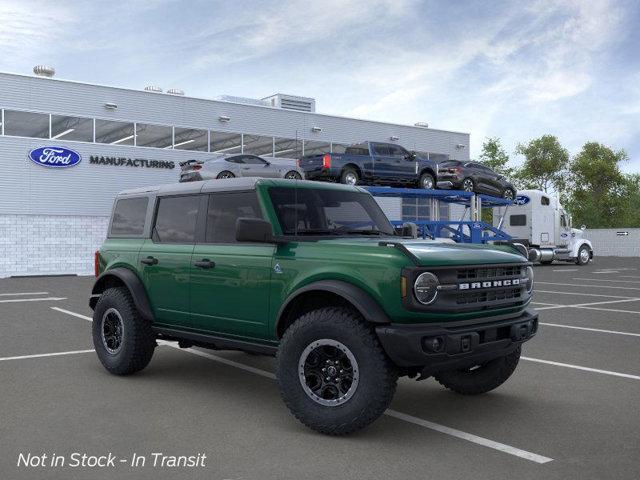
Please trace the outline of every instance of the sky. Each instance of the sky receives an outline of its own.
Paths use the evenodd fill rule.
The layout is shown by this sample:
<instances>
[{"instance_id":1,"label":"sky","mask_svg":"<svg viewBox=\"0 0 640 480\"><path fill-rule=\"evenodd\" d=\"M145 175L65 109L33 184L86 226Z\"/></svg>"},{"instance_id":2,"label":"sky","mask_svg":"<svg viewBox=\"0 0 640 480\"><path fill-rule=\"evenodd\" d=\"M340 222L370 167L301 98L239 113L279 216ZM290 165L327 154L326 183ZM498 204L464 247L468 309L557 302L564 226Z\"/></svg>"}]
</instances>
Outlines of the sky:
<instances>
[{"instance_id":1,"label":"sky","mask_svg":"<svg viewBox=\"0 0 640 480\"><path fill-rule=\"evenodd\" d=\"M591 0L467 1L365 0L191 1L183 0L101 1L58 1L0 0L0 71L29 74L35 64L53 64L58 78L139 89L149 84L184 90L187 95L208 98L231 95L260 98L279 92L316 98L317 112L406 124L426 122L433 128L471 133L471 157L479 155L485 137L499 137L516 163L523 160L514 154L516 145L544 134L555 134L572 155L578 153L585 142L594 140L627 152L629 159L622 167L627 173L640 171L640 0Z\"/></svg>"}]
</instances>

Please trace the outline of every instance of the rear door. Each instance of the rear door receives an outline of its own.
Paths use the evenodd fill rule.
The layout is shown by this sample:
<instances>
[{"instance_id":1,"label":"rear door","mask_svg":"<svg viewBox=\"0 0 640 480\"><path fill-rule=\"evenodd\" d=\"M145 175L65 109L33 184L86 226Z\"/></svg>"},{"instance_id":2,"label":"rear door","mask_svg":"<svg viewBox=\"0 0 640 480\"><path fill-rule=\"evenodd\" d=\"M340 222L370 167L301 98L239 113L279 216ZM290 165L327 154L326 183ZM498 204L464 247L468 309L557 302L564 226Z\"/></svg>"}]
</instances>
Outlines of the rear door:
<instances>
[{"instance_id":1,"label":"rear door","mask_svg":"<svg viewBox=\"0 0 640 480\"><path fill-rule=\"evenodd\" d=\"M190 326L189 302L191 259L195 243L196 224L201 196L197 194L158 197L151 239L146 239L138 257L142 273L142 279L147 291L156 322L160 324L183 327Z\"/></svg>"},{"instance_id":2,"label":"rear door","mask_svg":"<svg viewBox=\"0 0 640 480\"><path fill-rule=\"evenodd\" d=\"M385 180L389 180L393 178L393 165L395 158L391 157L389 149L387 144L370 143L371 158L373 159L373 175L375 179Z\"/></svg>"},{"instance_id":3,"label":"rear door","mask_svg":"<svg viewBox=\"0 0 640 480\"><path fill-rule=\"evenodd\" d=\"M267 330L270 285L275 245L260 243L238 243L235 239L235 227L237 218L263 218L255 191L214 193L208 195L206 212L201 221L204 225L203 237L195 246L191 259L191 313L194 328L204 332L265 338L268 334Z\"/></svg>"}]
</instances>

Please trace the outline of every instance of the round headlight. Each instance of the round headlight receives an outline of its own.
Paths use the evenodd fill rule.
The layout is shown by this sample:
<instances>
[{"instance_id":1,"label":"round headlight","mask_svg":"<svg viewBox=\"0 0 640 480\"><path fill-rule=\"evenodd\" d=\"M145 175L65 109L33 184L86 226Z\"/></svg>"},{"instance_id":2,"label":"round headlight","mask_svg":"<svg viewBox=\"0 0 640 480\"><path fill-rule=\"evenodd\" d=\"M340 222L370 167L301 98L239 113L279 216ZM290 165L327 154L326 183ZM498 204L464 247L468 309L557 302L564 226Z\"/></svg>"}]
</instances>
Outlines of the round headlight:
<instances>
[{"instance_id":1,"label":"round headlight","mask_svg":"<svg viewBox=\"0 0 640 480\"><path fill-rule=\"evenodd\" d=\"M528 293L531 293L533 289L534 283L534 274L532 266L528 266L526 270L526 288Z\"/></svg>"},{"instance_id":2,"label":"round headlight","mask_svg":"<svg viewBox=\"0 0 640 480\"><path fill-rule=\"evenodd\" d=\"M414 284L413 288L416 299L423 305L428 305L434 302L437 296L438 291L437 289L439 282L437 276L429 272L425 272L418 276Z\"/></svg>"}]
</instances>

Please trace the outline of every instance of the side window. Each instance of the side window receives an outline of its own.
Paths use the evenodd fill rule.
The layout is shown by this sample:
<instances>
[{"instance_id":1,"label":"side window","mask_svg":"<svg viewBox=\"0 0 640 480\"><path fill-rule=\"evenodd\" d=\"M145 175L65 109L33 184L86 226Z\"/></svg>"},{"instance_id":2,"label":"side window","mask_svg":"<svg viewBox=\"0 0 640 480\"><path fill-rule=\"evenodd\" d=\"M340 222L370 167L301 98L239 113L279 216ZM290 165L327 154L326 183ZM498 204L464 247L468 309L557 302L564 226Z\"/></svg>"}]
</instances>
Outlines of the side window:
<instances>
[{"instance_id":1,"label":"side window","mask_svg":"<svg viewBox=\"0 0 640 480\"><path fill-rule=\"evenodd\" d=\"M524 214L518 214L516 215L511 215L510 218L510 226L526 226L526 215Z\"/></svg>"},{"instance_id":2,"label":"side window","mask_svg":"<svg viewBox=\"0 0 640 480\"><path fill-rule=\"evenodd\" d=\"M262 218L260 207L257 199L256 192L241 192L235 193L213 194L209 196L205 239L206 243L235 243L236 221L239 218Z\"/></svg>"},{"instance_id":3,"label":"side window","mask_svg":"<svg viewBox=\"0 0 640 480\"><path fill-rule=\"evenodd\" d=\"M399 147L395 145L390 145L387 147L389 151L389 155L394 156L403 156L404 154L403 150Z\"/></svg>"},{"instance_id":4,"label":"side window","mask_svg":"<svg viewBox=\"0 0 640 480\"><path fill-rule=\"evenodd\" d=\"M236 163L241 164L245 163L242 156L234 156L236 157L232 157L226 158L226 161L232 163Z\"/></svg>"},{"instance_id":5,"label":"side window","mask_svg":"<svg viewBox=\"0 0 640 480\"><path fill-rule=\"evenodd\" d=\"M388 146L383 144L373 144L373 147L376 155L381 156L387 156L390 154Z\"/></svg>"},{"instance_id":6,"label":"side window","mask_svg":"<svg viewBox=\"0 0 640 480\"><path fill-rule=\"evenodd\" d=\"M550 201L549 197L543 196L541 198L541 205L545 206L550 205Z\"/></svg>"},{"instance_id":7,"label":"side window","mask_svg":"<svg viewBox=\"0 0 640 480\"><path fill-rule=\"evenodd\" d=\"M256 156L244 156L243 159L243 163L250 164L259 165L263 165L267 163L262 159Z\"/></svg>"},{"instance_id":8,"label":"side window","mask_svg":"<svg viewBox=\"0 0 640 480\"><path fill-rule=\"evenodd\" d=\"M565 215L561 215L560 219L561 225L562 227L566 228L568 226L567 223Z\"/></svg>"},{"instance_id":9,"label":"side window","mask_svg":"<svg viewBox=\"0 0 640 480\"><path fill-rule=\"evenodd\" d=\"M109 235L114 237L121 236L138 236L143 234L148 203L148 197L140 197L136 198L118 199L114 211Z\"/></svg>"},{"instance_id":10,"label":"side window","mask_svg":"<svg viewBox=\"0 0 640 480\"><path fill-rule=\"evenodd\" d=\"M187 244L194 243L195 237L196 222L200 197L199 195L187 195L189 196L166 197L160 198L157 212L155 226L153 230L153 241L160 243L182 243Z\"/></svg>"}]
</instances>

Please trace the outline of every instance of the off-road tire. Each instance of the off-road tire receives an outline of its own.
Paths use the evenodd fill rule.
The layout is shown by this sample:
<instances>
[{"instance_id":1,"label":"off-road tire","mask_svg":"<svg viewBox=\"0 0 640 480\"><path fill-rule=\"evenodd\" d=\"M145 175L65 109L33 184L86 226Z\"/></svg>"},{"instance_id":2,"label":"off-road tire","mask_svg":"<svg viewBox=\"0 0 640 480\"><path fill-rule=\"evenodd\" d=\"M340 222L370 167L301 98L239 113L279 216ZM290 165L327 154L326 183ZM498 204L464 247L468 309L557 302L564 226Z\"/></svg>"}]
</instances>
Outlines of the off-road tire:
<instances>
[{"instance_id":1,"label":"off-road tire","mask_svg":"<svg viewBox=\"0 0 640 480\"><path fill-rule=\"evenodd\" d=\"M421 175L418 183L418 187L422 189L427 187L423 186L428 179L432 180L431 181L431 187L428 189L435 189L436 187L436 182L434 176L430 173L425 172Z\"/></svg>"},{"instance_id":2,"label":"off-road tire","mask_svg":"<svg viewBox=\"0 0 640 480\"><path fill-rule=\"evenodd\" d=\"M360 181L360 178L357 171L353 168L349 167L345 167L347 168L344 168L341 174L340 183L350 185L358 185ZM354 184L351 184L347 182L347 177L349 174L354 175L356 180Z\"/></svg>"},{"instance_id":3,"label":"off-road tire","mask_svg":"<svg viewBox=\"0 0 640 480\"><path fill-rule=\"evenodd\" d=\"M496 388L505 382L514 372L518 364L521 352L520 345L515 351L505 356L490 361L473 370L466 369L441 372L433 376L437 381L445 387L457 393L464 395L475 395L485 393Z\"/></svg>"},{"instance_id":4,"label":"off-road tire","mask_svg":"<svg viewBox=\"0 0 640 480\"><path fill-rule=\"evenodd\" d=\"M278 348L276 377L279 389L284 402L296 418L306 426L321 433L331 435L345 435L366 427L379 417L388 407L395 393L398 375L397 371L384 352L372 328L356 313L346 308L328 307L306 313L296 320L286 331ZM330 406L321 405L312 399L303 389L298 368L303 351L314 342L321 339L330 339L340 342L350 350L358 363L359 377L357 387L351 397L342 404Z\"/></svg>"},{"instance_id":5,"label":"off-road tire","mask_svg":"<svg viewBox=\"0 0 640 480\"><path fill-rule=\"evenodd\" d=\"M150 322L142 318L138 311L128 290L123 287L106 289L100 297L96 305L93 317L92 334L94 346L99 359L103 366L111 373L117 375L129 375L144 369L150 361L153 355L156 343ZM108 351L102 340L102 316L110 309L115 309L121 317L124 326L121 347L117 353L113 354Z\"/></svg>"}]
</instances>

